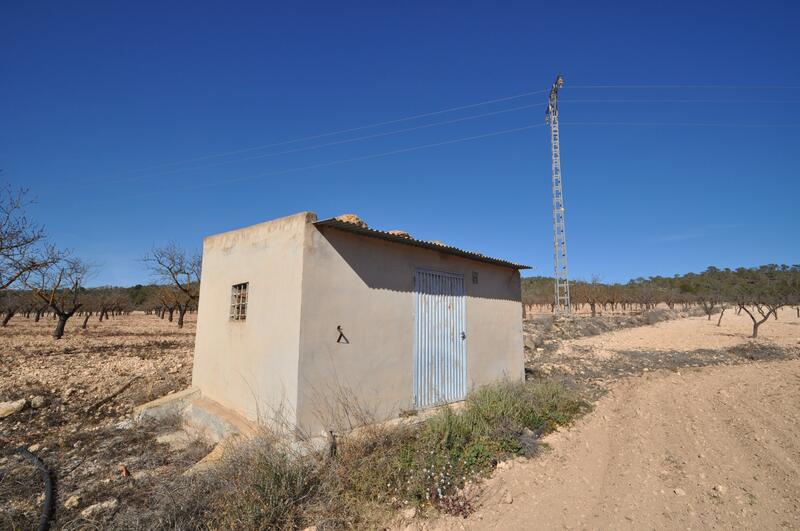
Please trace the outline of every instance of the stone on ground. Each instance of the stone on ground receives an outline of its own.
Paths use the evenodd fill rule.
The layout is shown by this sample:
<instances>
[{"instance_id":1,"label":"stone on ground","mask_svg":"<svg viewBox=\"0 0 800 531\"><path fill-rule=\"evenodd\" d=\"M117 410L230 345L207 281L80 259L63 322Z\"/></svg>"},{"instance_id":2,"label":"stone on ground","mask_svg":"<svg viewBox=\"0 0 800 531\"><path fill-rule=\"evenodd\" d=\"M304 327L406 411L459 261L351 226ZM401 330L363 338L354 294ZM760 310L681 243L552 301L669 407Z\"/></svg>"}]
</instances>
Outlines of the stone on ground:
<instances>
[{"instance_id":1,"label":"stone on ground","mask_svg":"<svg viewBox=\"0 0 800 531\"><path fill-rule=\"evenodd\" d=\"M115 509L118 505L118 499L111 499L98 503L94 504L88 507L81 511L81 516L85 518L90 518L100 514L100 513L108 511Z\"/></svg>"},{"instance_id":2,"label":"stone on ground","mask_svg":"<svg viewBox=\"0 0 800 531\"><path fill-rule=\"evenodd\" d=\"M72 495L64 502L64 506L69 509L73 509L79 506L81 500L80 496L76 495Z\"/></svg>"},{"instance_id":3,"label":"stone on ground","mask_svg":"<svg viewBox=\"0 0 800 531\"><path fill-rule=\"evenodd\" d=\"M4 402L0 403L0 419L8 417L20 411L24 408L27 403L27 399L18 399L20 400Z\"/></svg>"},{"instance_id":4,"label":"stone on ground","mask_svg":"<svg viewBox=\"0 0 800 531\"><path fill-rule=\"evenodd\" d=\"M181 450L187 448L191 441L191 439L185 431L181 430L176 430L176 431L165 433L157 436L156 441L164 444L168 444L172 450Z\"/></svg>"},{"instance_id":5,"label":"stone on ground","mask_svg":"<svg viewBox=\"0 0 800 531\"><path fill-rule=\"evenodd\" d=\"M32 408L35 409L39 409L45 406L46 405L46 401L45 397L41 396L36 396L31 399L30 403Z\"/></svg>"}]
</instances>

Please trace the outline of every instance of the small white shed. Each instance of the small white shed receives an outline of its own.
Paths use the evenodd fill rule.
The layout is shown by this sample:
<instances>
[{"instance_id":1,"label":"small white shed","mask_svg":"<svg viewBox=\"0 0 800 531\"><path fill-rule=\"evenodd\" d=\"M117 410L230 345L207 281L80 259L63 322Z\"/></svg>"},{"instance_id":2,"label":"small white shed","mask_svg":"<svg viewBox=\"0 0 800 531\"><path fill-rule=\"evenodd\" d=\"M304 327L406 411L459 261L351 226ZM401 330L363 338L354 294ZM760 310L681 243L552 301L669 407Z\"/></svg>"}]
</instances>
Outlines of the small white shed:
<instances>
[{"instance_id":1,"label":"small white shed","mask_svg":"<svg viewBox=\"0 0 800 531\"><path fill-rule=\"evenodd\" d=\"M193 376L193 384L203 396L251 420L269 419L276 409L301 433L312 435L362 421L353 410L367 410L375 421L395 417L401 412L463 400L471 388L502 379L524 379L521 315L520 271L525 266L433 242L417 240L398 232L385 232L339 218L318 221L314 213L306 212L205 238Z\"/></svg>"}]
</instances>

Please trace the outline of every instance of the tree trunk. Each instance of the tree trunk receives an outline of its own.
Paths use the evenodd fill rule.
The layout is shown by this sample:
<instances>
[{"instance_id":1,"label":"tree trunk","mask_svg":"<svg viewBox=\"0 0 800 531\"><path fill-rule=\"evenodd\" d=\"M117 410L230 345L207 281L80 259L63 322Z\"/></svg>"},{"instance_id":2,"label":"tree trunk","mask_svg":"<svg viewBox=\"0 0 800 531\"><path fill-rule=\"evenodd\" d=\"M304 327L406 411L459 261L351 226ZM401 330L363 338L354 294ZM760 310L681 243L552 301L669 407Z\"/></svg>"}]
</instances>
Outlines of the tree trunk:
<instances>
[{"instance_id":1,"label":"tree trunk","mask_svg":"<svg viewBox=\"0 0 800 531\"><path fill-rule=\"evenodd\" d=\"M168 320L169 322L173 322L174 310L176 309L172 308L169 308L168 311Z\"/></svg>"},{"instance_id":2,"label":"tree trunk","mask_svg":"<svg viewBox=\"0 0 800 531\"><path fill-rule=\"evenodd\" d=\"M65 328L67 321L71 316L73 314L61 313L56 314L58 319L56 327L53 333L53 337L56 339L62 338Z\"/></svg>"},{"instance_id":3,"label":"tree trunk","mask_svg":"<svg viewBox=\"0 0 800 531\"><path fill-rule=\"evenodd\" d=\"M594 317L596 316L596 303L592 302L590 302L591 316Z\"/></svg>"},{"instance_id":4,"label":"tree trunk","mask_svg":"<svg viewBox=\"0 0 800 531\"><path fill-rule=\"evenodd\" d=\"M86 329L87 327L87 323L90 317L92 312L86 312L86 314L82 324L82 329Z\"/></svg>"},{"instance_id":5,"label":"tree trunk","mask_svg":"<svg viewBox=\"0 0 800 531\"><path fill-rule=\"evenodd\" d=\"M6 327L8 323L14 315L15 315L16 311L15 309L10 309L6 311L2 321L2 327Z\"/></svg>"},{"instance_id":6,"label":"tree trunk","mask_svg":"<svg viewBox=\"0 0 800 531\"><path fill-rule=\"evenodd\" d=\"M755 315L743 305L739 307L746 312L753 322L753 332L751 338L758 338L758 328L765 322L769 319L771 313L775 313L777 310L777 308L770 308L766 313L762 310L760 306L756 305L757 312L762 315L762 320L757 320Z\"/></svg>"},{"instance_id":7,"label":"tree trunk","mask_svg":"<svg viewBox=\"0 0 800 531\"><path fill-rule=\"evenodd\" d=\"M717 325L718 327L721 326L721 322L725 312L726 308L722 308L721 311L718 321Z\"/></svg>"},{"instance_id":8,"label":"tree trunk","mask_svg":"<svg viewBox=\"0 0 800 531\"><path fill-rule=\"evenodd\" d=\"M178 310L179 313L178 320L177 324L179 329L182 329L184 324L184 317L186 313L187 309L186 307L179 307Z\"/></svg>"}]
</instances>

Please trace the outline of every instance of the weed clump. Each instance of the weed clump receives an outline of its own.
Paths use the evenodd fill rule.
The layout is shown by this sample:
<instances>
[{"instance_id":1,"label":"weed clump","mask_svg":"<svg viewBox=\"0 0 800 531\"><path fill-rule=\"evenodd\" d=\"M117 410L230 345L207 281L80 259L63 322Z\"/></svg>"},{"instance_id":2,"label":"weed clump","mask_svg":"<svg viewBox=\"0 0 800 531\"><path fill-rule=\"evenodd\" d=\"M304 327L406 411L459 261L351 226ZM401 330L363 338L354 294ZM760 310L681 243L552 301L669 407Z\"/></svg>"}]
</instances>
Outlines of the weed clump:
<instances>
[{"instance_id":1,"label":"weed clump","mask_svg":"<svg viewBox=\"0 0 800 531\"><path fill-rule=\"evenodd\" d=\"M272 436L250 441L230 453L218 469L170 491L162 506L169 514L158 522L159 527L267 529L301 528L315 524L318 529L379 525L396 509L413 507L419 511L436 511L465 516L472 511L471 499L464 492L465 482L489 473L498 461L520 455L533 455L538 437L560 425L569 423L589 407L586 403L558 382L534 382L501 383L481 388L470 394L462 408L445 407L428 419L415 423L375 424L339 437L336 456L331 458L321 451L297 451Z\"/></svg>"},{"instance_id":2,"label":"weed clump","mask_svg":"<svg viewBox=\"0 0 800 531\"><path fill-rule=\"evenodd\" d=\"M536 438L558 426L570 422L587 406L562 385L548 381L536 383L527 382L495 384L481 388L470 394L463 408L446 407L434 416L404 433L398 434L403 428L394 429L391 461L386 464L387 454L382 455L383 463L372 463L363 469L378 477L389 478L382 493L397 505L413 504L421 509L428 505L448 513L452 507L463 507L465 500L461 490L467 480L490 471L498 461L518 455L532 455L536 450ZM363 447L366 439L356 439L350 443L362 458L369 459L369 449Z\"/></svg>"}]
</instances>

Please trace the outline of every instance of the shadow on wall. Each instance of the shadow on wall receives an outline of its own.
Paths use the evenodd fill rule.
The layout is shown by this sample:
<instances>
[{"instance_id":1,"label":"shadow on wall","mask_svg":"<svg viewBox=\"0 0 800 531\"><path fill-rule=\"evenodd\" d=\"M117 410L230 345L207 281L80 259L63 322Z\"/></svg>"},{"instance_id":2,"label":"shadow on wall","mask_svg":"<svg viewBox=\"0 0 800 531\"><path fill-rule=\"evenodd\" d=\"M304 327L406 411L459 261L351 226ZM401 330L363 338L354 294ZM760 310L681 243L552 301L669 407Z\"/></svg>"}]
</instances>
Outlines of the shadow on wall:
<instances>
[{"instance_id":1,"label":"shadow on wall","mask_svg":"<svg viewBox=\"0 0 800 531\"><path fill-rule=\"evenodd\" d=\"M366 236L353 234L330 227L315 227L330 247L369 288L405 292L414 292L414 273L416 268L464 275L466 297L521 302L521 290L519 270L472 260L442 252L426 249Z\"/></svg>"}]
</instances>

